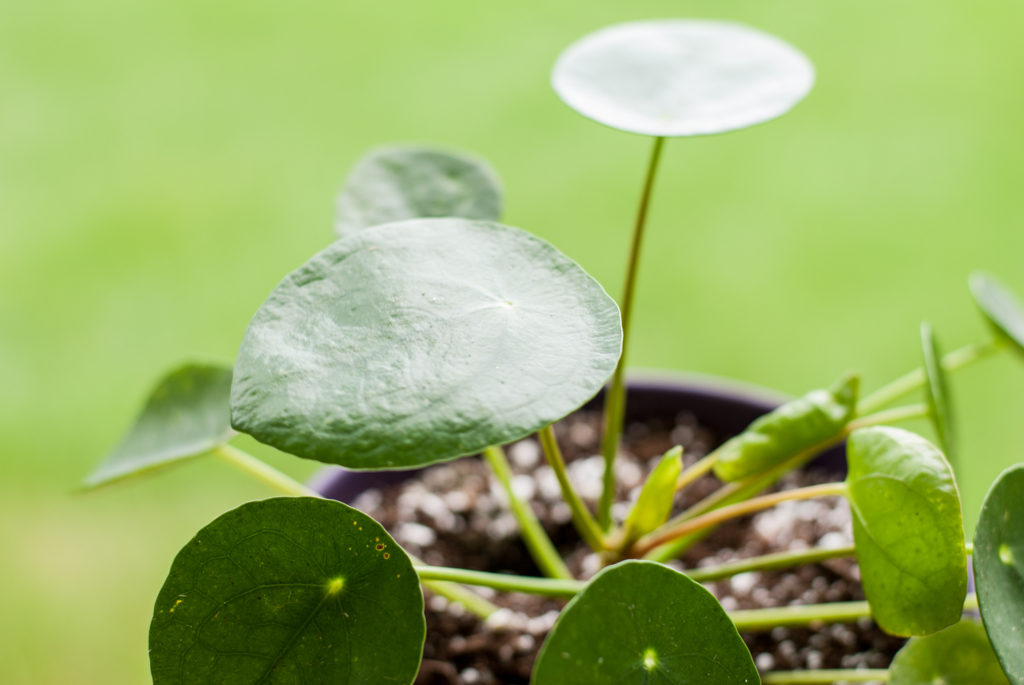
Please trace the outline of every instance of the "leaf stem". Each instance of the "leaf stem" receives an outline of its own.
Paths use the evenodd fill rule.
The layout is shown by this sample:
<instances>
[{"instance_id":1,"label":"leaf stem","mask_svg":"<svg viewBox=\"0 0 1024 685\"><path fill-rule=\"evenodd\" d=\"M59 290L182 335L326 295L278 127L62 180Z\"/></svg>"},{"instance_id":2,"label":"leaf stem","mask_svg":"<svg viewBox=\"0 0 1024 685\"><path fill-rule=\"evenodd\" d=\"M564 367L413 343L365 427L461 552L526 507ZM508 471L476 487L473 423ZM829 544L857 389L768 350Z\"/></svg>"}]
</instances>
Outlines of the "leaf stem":
<instances>
[{"instance_id":1,"label":"leaf stem","mask_svg":"<svg viewBox=\"0 0 1024 685\"><path fill-rule=\"evenodd\" d=\"M733 611L728 613L738 630L752 632L770 630L776 627L812 627L834 623L853 623L862 618L872 618L868 601L842 602L765 608ZM977 595L972 593L965 596L964 611L977 610Z\"/></svg>"},{"instance_id":2,"label":"leaf stem","mask_svg":"<svg viewBox=\"0 0 1024 685\"><path fill-rule=\"evenodd\" d=\"M506 493L512 512L519 524L523 540L542 573L551 578L572 579L572 575L566 566L529 505L516 495L512 486L513 475L503 449L497 446L489 446L482 451L494 474Z\"/></svg>"},{"instance_id":3,"label":"leaf stem","mask_svg":"<svg viewBox=\"0 0 1024 685\"><path fill-rule=\"evenodd\" d=\"M715 450L705 456L687 468L683 470L678 479L676 485L677 492L682 490L712 470L717 460L717 450Z\"/></svg>"},{"instance_id":4,"label":"leaf stem","mask_svg":"<svg viewBox=\"0 0 1024 685\"><path fill-rule=\"evenodd\" d=\"M862 399L857 408L857 415L868 414L922 387L925 381L924 368L918 367L877 390L870 395ZM950 373L970 364L1000 351L1004 346L994 339L968 345L944 355L941 362L944 369Z\"/></svg>"},{"instance_id":5,"label":"leaf stem","mask_svg":"<svg viewBox=\"0 0 1024 685\"><path fill-rule=\"evenodd\" d=\"M586 544L594 551L601 551L606 549L604 534L587 507L573 488L568 478L565 462L557 442L552 426L549 425L539 431L538 435L545 457L556 476L564 499L569 507L575 527Z\"/></svg>"},{"instance_id":6,"label":"leaf stem","mask_svg":"<svg viewBox=\"0 0 1024 685\"><path fill-rule=\"evenodd\" d=\"M542 596L571 598L585 587L586 582L572 579L557 579L530 577L470 570L457 568L417 565L416 570L422 581L447 581L487 587L506 592L519 592Z\"/></svg>"},{"instance_id":7,"label":"leaf stem","mask_svg":"<svg viewBox=\"0 0 1024 685\"><path fill-rule=\"evenodd\" d=\"M633 553L637 556L642 556L657 547L671 541L706 528L712 527L728 520L758 512L786 501L797 501L826 496L843 496L847 491L846 482L834 482L780 491L713 510L705 514L682 522L665 530L657 531L642 538L633 546Z\"/></svg>"},{"instance_id":8,"label":"leaf stem","mask_svg":"<svg viewBox=\"0 0 1024 685\"><path fill-rule=\"evenodd\" d=\"M900 421L928 416L929 408L927 404L921 403L897 407L862 416L850 422L847 427L848 432L865 427L893 423Z\"/></svg>"},{"instance_id":9,"label":"leaf stem","mask_svg":"<svg viewBox=\"0 0 1024 685\"><path fill-rule=\"evenodd\" d=\"M598 521L604 530L611 529L611 512L615 488L614 463L624 422L625 402L625 390L624 373L627 355L633 299L641 246L651 195L664 141L664 137L654 137L634 226L621 305L621 315L623 331L621 355L605 398L604 417L605 424L601 450L605 463L602 494L598 514Z\"/></svg>"},{"instance_id":10,"label":"leaf stem","mask_svg":"<svg viewBox=\"0 0 1024 685\"><path fill-rule=\"evenodd\" d=\"M889 682L889 671L885 669L831 669L829 670L792 671L774 671L762 674L761 681L763 685L827 685L837 682Z\"/></svg>"},{"instance_id":11,"label":"leaf stem","mask_svg":"<svg viewBox=\"0 0 1024 685\"><path fill-rule=\"evenodd\" d=\"M815 563L832 559L854 556L855 550L853 545L833 548L814 548L781 552L751 557L719 565L691 569L684 571L690 578L698 582L708 582L749 572L774 570Z\"/></svg>"}]
</instances>

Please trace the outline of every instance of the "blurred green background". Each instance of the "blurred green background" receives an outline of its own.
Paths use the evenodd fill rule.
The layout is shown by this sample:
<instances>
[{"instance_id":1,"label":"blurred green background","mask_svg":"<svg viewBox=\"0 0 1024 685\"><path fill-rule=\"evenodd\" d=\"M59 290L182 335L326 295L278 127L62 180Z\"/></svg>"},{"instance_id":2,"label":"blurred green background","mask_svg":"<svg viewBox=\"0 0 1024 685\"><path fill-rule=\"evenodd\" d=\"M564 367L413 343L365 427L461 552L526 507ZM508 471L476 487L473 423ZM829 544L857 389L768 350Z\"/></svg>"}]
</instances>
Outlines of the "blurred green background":
<instances>
[{"instance_id":1,"label":"blurred green background","mask_svg":"<svg viewBox=\"0 0 1024 685\"><path fill-rule=\"evenodd\" d=\"M828 383L846 368L859 368L870 390L919 363L918 322L930 319L947 350L985 335L964 283L972 268L987 268L1024 294L1024 205L1021 201L1024 105L1024 4L1007 0L966 3L827 3L750 0L486 2L459 0L407 3L60 0L47 3L6 3L0 25L0 660L3 683L115 684L147 682L146 632L153 600L176 551L207 521L244 500L273 494L219 463L199 461L156 477L83 496L71 492L130 422L155 378L183 359L231 360L250 316L279 279L332 239L333 198L352 163L370 147L394 141L434 142L490 159L505 180L508 221L554 242L617 294L648 141L590 123L561 104L547 86L548 70L559 50L581 35L611 22L666 16L731 17L777 34L807 52L819 71L810 98L781 120L727 136L670 141L656 191L638 296L633 365L713 373L795 393ZM961 483L969 522L988 484L1001 469L1024 458L1024 366L1004 355L955 376L964 457L970 466ZM268 459L299 478L316 466L271 453Z\"/></svg>"}]
</instances>

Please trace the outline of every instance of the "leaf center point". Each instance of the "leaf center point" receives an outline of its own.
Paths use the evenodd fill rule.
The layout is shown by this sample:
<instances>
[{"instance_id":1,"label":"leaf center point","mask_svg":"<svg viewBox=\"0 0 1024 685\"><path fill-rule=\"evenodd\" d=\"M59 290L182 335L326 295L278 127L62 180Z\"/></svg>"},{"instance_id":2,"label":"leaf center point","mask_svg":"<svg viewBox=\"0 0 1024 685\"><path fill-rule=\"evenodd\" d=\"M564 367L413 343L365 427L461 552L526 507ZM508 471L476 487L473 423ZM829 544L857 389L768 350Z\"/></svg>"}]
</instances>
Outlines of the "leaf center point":
<instances>
[{"instance_id":1,"label":"leaf center point","mask_svg":"<svg viewBox=\"0 0 1024 685\"><path fill-rule=\"evenodd\" d=\"M326 588L327 596L332 597L337 596L343 589L345 582L344 577L338 576L328 581Z\"/></svg>"},{"instance_id":2,"label":"leaf center point","mask_svg":"<svg viewBox=\"0 0 1024 685\"><path fill-rule=\"evenodd\" d=\"M644 650L642 660L643 668L649 672L657 668L658 664L658 658L655 649L650 647Z\"/></svg>"}]
</instances>

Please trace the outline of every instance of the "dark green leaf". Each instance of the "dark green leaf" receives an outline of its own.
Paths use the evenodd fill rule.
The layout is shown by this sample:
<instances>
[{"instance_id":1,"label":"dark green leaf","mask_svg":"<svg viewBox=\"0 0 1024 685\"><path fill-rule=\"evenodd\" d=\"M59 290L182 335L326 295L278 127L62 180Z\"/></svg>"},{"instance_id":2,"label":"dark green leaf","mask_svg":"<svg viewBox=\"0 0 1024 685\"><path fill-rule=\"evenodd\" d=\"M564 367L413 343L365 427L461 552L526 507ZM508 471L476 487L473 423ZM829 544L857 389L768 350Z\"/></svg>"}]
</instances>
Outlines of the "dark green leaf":
<instances>
[{"instance_id":1,"label":"dark green leaf","mask_svg":"<svg viewBox=\"0 0 1024 685\"><path fill-rule=\"evenodd\" d=\"M229 425L229 401L232 373L230 367L196 364L187 364L173 371L163 378L154 389L131 429L114 450L84 481L85 487L94 487L204 453L226 443L234 434Z\"/></svg>"},{"instance_id":2,"label":"dark green leaf","mask_svg":"<svg viewBox=\"0 0 1024 685\"><path fill-rule=\"evenodd\" d=\"M904 430L890 427L872 427L853 431L847 443L849 471L847 480L853 520L855 546L865 592L875 619L884 631L903 636L930 634L960 620L967 586L966 558L960 499L950 466L940 451L922 437Z\"/></svg>"},{"instance_id":3,"label":"dark green leaf","mask_svg":"<svg viewBox=\"0 0 1024 685\"><path fill-rule=\"evenodd\" d=\"M614 369L621 349L621 328L617 307L595 280L549 244L518 229L491 223L452 219L427 219L400 222L361 231L333 244L283 280L253 318L240 349L232 392L232 420L236 428L292 454L357 469L400 468L442 461L521 438L568 414L596 393Z\"/></svg>"},{"instance_id":4,"label":"dark green leaf","mask_svg":"<svg viewBox=\"0 0 1024 685\"><path fill-rule=\"evenodd\" d=\"M992 275L980 271L972 274L969 280L969 286L976 303L999 337L1011 343L1018 352L1024 354L1024 308L1010 290Z\"/></svg>"},{"instance_id":5,"label":"dark green leaf","mask_svg":"<svg viewBox=\"0 0 1024 685\"><path fill-rule=\"evenodd\" d=\"M941 446L947 458L951 463L955 463L955 447L954 442L955 434L952 415L952 409L949 396L947 375L941 363L942 355L930 323L921 322L921 338L923 351L927 398L929 413Z\"/></svg>"},{"instance_id":6,"label":"dark green leaf","mask_svg":"<svg viewBox=\"0 0 1024 685\"><path fill-rule=\"evenodd\" d=\"M292 683L411 684L418 670L425 636L423 596L408 556L373 519L339 502L311 498L278 498L244 505L215 519L179 552L156 602L150 630L150 659L154 685L251 685L255 683Z\"/></svg>"},{"instance_id":7,"label":"dark green leaf","mask_svg":"<svg viewBox=\"0 0 1024 685\"><path fill-rule=\"evenodd\" d=\"M564 609L538 655L531 681L532 685L683 685L726 685L759 684L760 680L750 654L725 611L707 590L683 574L655 562L627 561L601 570Z\"/></svg>"},{"instance_id":8,"label":"dark green leaf","mask_svg":"<svg viewBox=\"0 0 1024 685\"><path fill-rule=\"evenodd\" d=\"M614 25L588 35L567 48L558 59L552 75L553 88L568 105L585 116L613 128L646 135L666 137L713 134L748 127L777 117L788 111L807 94L814 82L814 68L803 54L779 39L737 23L700 20L651 20Z\"/></svg>"},{"instance_id":9,"label":"dark green leaf","mask_svg":"<svg viewBox=\"0 0 1024 685\"><path fill-rule=\"evenodd\" d=\"M671 511L678 478L682 469L682 448L677 446L666 452L645 482L638 497L624 523L624 537L627 544L652 531L666 521Z\"/></svg>"},{"instance_id":10,"label":"dark green leaf","mask_svg":"<svg viewBox=\"0 0 1024 685\"><path fill-rule=\"evenodd\" d=\"M977 526L974 543L973 567L981 615L990 640L1010 681L1017 684L1024 684L1024 463L1010 468L1003 472L986 495Z\"/></svg>"},{"instance_id":11,"label":"dark green leaf","mask_svg":"<svg viewBox=\"0 0 1024 685\"><path fill-rule=\"evenodd\" d=\"M744 432L728 441L719 448L714 470L718 477L726 481L734 481L766 471L798 453L839 435L854 415L859 387L859 376L850 372L840 379L832 388L817 390L787 403L753 422Z\"/></svg>"},{"instance_id":12,"label":"dark green leaf","mask_svg":"<svg viewBox=\"0 0 1024 685\"><path fill-rule=\"evenodd\" d=\"M983 628L980 624L970 621L963 621L941 631L925 637L912 638L896 655L890 668L890 685L1009 685L1001 669Z\"/></svg>"},{"instance_id":13,"label":"dark green leaf","mask_svg":"<svg viewBox=\"0 0 1024 685\"><path fill-rule=\"evenodd\" d=\"M502 199L498 178L494 171L481 161L446 151L419 147L394 147L374 151L360 161L349 177L337 201L336 232L342 236L368 227L407 219L439 217L460 217L469 219L496 220L500 219Z\"/></svg>"}]
</instances>

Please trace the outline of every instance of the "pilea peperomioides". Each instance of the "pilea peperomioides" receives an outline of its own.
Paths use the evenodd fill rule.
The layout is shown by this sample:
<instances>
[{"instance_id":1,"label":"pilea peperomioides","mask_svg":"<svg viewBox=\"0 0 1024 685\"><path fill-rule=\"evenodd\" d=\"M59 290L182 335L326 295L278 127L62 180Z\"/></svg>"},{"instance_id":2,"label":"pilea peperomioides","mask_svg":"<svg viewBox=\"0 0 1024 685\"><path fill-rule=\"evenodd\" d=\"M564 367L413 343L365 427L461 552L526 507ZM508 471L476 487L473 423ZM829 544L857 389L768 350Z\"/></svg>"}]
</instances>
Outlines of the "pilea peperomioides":
<instances>
[{"instance_id":1,"label":"pilea peperomioides","mask_svg":"<svg viewBox=\"0 0 1024 685\"><path fill-rule=\"evenodd\" d=\"M653 137L653 148L634 228L621 309L581 267L543 240L499 222L502 202L497 176L482 162L451 151L406 147L377 150L356 167L338 201L337 240L283 279L252 318L233 367L190 363L163 378L125 439L85 482L91 488L205 454L219 455L291 496L241 505L207 525L180 551L156 600L150 632L152 675L157 685L271 683L411 683L417 675L424 640L423 585L485 618L497 608L467 585L570 599L541 649L531 679L538 685L614 683L813 683L882 680L898 684L1024 682L1024 470L1011 468L992 488L980 518L974 565L978 595L967 594L967 545L954 471L943 452L954 449L947 374L1002 349L1024 350L1024 312L1012 294L988 274L971 276L972 292L995 337L941 356L930 325L921 325L924 365L861 399L857 374L784 404L685 470L678 446L664 454L621 521L613 517L614 468L624 415L624 359L640 250L657 165L667 138L722 133L780 117L807 94L815 77L808 59L784 42L739 24L665 19L612 26L582 39L558 58L551 82L571 108L610 127ZM343 503L329 501L229 444L238 431L296 456L355 469L408 469L481 453L508 497L529 550L545 578L430 566L410 557L375 520ZM773 554L679 572L665 565L721 523L785 501L846 496L853 516L854 546ZM759 671L738 632L869 619L894 635L913 636L888 670ZM754 570L784 567L850 555L859 562L867 601L727 612L700 583ZM502 445L536 433L558 481L582 543L601 555L605 567L588 579L574 577L526 503L517 498ZM593 511L570 484L552 425L592 398L608 380L603 441L603 493ZM849 462L846 481L760 494L780 477L844 441ZM675 495L709 473L721 480L719 490L673 517ZM915 434L885 424L929 415L943 450ZM924 402L886 409L892 402L921 389ZM984 627L963 615L979 604Z\"/></svg>"}]
</instances>

